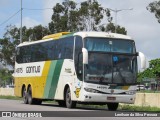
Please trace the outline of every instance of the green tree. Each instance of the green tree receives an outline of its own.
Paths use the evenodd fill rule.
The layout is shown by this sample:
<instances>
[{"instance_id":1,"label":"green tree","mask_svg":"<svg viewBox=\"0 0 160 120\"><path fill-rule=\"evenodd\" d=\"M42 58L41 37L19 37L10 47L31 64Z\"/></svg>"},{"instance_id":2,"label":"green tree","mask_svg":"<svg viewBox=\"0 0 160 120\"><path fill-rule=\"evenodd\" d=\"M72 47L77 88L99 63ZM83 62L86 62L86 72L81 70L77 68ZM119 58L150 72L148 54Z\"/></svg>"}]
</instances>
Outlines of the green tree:
<instances>
[{"instance_id":1,"label":"green tree","mask_svg":"<svg viewBox=\"0 0 160 120\"><path fill-rule=\"evenodd\" d=\"M72 1L66 0L61 4L59 3L55 4L57 5L53 7L53 14L51 19L53 20L49 23L49 28L52 33L55 33L63 31L70 31L70 30L74 31L75 28L73 27L77 24L74 23L77 21L78 18L77 17L78 14L76 9L75 11L76 5L76 3Z\"/></svg>"},{"instance_id":2,"label":"green tree","mask_svg":"<svg viewBox=\"0 0 160 120\"><path fill-rule=\"evenodd\" d=\"M115 25L111 22L108 24L107 25L105 29L105 31L109 32L113 32L114 34L115 30ZM126 29L125 28L118 25L116 28L116 31L117 33L126 35L127 33Z\"/></svg>"},{"instance_id":3,"label":"green tree","mask_svg":"<svg viewBox=\"0 0 160 120\"><path fill-rule=\"evenodd\" d=\"M50 32L48 28L46 27L41 26L43 25L38 25L36 26L32 27L34 28L28 28L25 26L22 27L22 42L29 41L30 38L33 42L34 41L42 39L43 36L50 34ZM18 28L15 26L10 25L6 27L7 30L5 34L4 33L4 38L10 40L16 44L18 45L19 44L20 34L20 28Z\"/></svg>"},{"instance_id":4,"label":"green tree","mask_svg":"<svg viewBox=\"0 0 160 120\"><path fill-rule=\"evenodd\" d=\"M158 77L159 79L160 75L160 58L159 58L157 59L156 59L149 61L149 68L148 68L144 71L138 74L138 79L141 80L144 78L154 78Z\"/></svg>"},{"instance_id":5,"label":"green tree","mask_svg":"<svg viewBox=\"0 0 160 120\"><path fill-rule=\"evenodd\" d=\"M108 9L104 9L96 0L89 0L85 2L83 2L81 3L81 7L79 9L79 16L80 14L79 19L80 20L79 22L80 24L79 23L80 30L91 31L98 31L102 21L105 16L107 17L111 17L110 16Z\"/></svg>"},{"instance_id":6,"label":"green tree","mask_svg":"<svg viewBox=\"0 0 160 120\"><path fill-rule=\"evenodd\" d=\"M1 69L0 72L0 86L7 86L5 85L10 84L14 81L11 80L13 80L12 76L12 72L5 68L6 69Z\"/></svg>"},{"instance_id":7,"label":"green tree","mask_svg":"<svg viewBox=\"0 0 160 120\"><path fill-rule=\"evenodd\" d=\"M104 9L96 0L89 0L85 2L80 3L80 6L76 5L78 4L72 1L66 0L66 1L62 3L63 4L58 3L53 7L53 11L52 20L49 24L49 28L52 33L54 33L64 31L90 31L94 30L95 31L99 30L99 26L101 25L102 21L105 17L110 17L110 14L108 9Z\"/></svg>"},{"instance_id":8,"label":"green tree","mask_svg":"<svg viewBox=\"0 0 160 120\"><path fill-rule=\"evenodd\" d=\"M8 65L11 65L13 68L14 65L14 63L15 59L14 61L15 55L16 44L10 40L9 40L5 38L6 39L0 39L0 44L2 47L1 54L0 58L1 56L0 60L1 58L1 62L4 66Z\"/></svg>"},{"instance_id":9,"label":"green tree","mask_svg":"<svg viewBox=\"0 0 160 120\"><path fill-rule=\"evenodd\" d=\"M148 10L152 13L154 13L156 18L157 18L157 19L160 24L160 0L152 2L147 6L147 10Z\"/></svg>"},{"instance_id":10,"label":"green tree","mask_svg":"<svg viewBox=\"0 0 160 120\"><path fill-rule=\"evenodd\" d=\"M4 33L4 38L2 39L0 39L1 52L0 57L1 62L5 65L9 65L13 67L14 67L15 58L16 52L16 48L20 42L19 43L20 33L20 28L18 28L15 26L10 25L6 27L7 30L5 34ZM27 29L27 28L25 25L22 29L22 39L23 43L25 41L29 41L29 39L32 41L38 40L42 39L43 36L50 34L50 32L48 28L46 27L44 27L40 25L36 26L32 28Z\"/></svg>"},{"instance_id":11,"label":"green tree","mask_svg":"<svg viewBox=\"0 0 160 120\"><path fill-rule=\"evenodd\" d=\"M152 60L148 63L150 63L150 68L151 68L154 75L158 77L160 77L160 58Z\"/></svg>"},{"instance_id":12,"label":"green tree","mask_svg":"<svg viewBox=\"0 0 160 120\"><path fill-rule=\"evenodd\" d=\"M79 4L72 1L66 0L62 3L63 4L57 3L53 8L53 13L51 22L49 24L49 28L52 33L60 32L65 31L100 31L115 32L115 27L113 23L112 22L112 16L111 18L110 10L101 6L98 2L97 0L88 0L84 2L80 3L80 5L76 5ZM118 25L116 29L117 29L117 33L123 34L127 34L127 32L124 27L122 27Z\"/></svg>"},{"instance_id":13,"label":"green tree","mask_svg":"<svg viewBox=\"0 0 160 120\"><path fill-rule=\"evenodd\" d=\"M41 26L43 25L40 25L36 26L32 27L34 28L25 29L25 30L24 34L23 39L27 41L29 40L33 41L40 40L46 35L50 34L50 32L48 28L46 27Z\"/></svg>"}]
</instances>

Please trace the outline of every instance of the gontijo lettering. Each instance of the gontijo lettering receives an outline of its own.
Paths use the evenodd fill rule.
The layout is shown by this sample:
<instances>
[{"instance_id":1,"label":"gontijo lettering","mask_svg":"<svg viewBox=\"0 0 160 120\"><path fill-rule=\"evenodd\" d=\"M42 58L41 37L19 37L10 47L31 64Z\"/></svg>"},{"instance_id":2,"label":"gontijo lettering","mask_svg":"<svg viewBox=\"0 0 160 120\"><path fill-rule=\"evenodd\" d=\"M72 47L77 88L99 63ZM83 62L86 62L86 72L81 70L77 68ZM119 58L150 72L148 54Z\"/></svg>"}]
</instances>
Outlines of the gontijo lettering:
<instances>
[{"instance_id":1,"label":"gontijo lettering","mask_svg":"<svg viewBox=\"0 0 160 120\"><path fill-rule=\"evenodd\" d=\"M26 73L40 73L40 68L42 67L38 66L29 66L27 67L26 68Z\"/></svg>"}]
</instances>

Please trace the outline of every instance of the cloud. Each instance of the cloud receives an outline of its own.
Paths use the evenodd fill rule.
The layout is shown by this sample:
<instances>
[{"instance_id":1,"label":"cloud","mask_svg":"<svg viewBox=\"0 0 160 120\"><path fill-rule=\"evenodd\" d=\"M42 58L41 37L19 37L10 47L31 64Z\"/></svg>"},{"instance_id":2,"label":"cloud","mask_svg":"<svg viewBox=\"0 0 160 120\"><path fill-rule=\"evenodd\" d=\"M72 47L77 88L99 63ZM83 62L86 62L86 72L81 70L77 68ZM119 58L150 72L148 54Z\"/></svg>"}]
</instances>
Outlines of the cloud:
<instances>
[{"instance_id":1,"label":"cloud","mask_svg":"<svg viewBox=\"0 0 160 120\"><path fill-rule=\"evenodd\" d=\"M38 21L36 21L36 20L29 17L24 17L22 21L23 26L26 26L27 28L36 26L37 25L42 24ZM20 21L15 25L18 27L20 27Z\"/></svg>"},{"instance_id":2,"label":"cloud","mask_svg":"<svg viewBox=\"0 0 160 120\"><path fill-rule=\"evenodd\" d=\"M1 7L2 8L8 6L12 5L11 4L10 0L1 0L0 8Z\"/></svg>"}]
</instances>

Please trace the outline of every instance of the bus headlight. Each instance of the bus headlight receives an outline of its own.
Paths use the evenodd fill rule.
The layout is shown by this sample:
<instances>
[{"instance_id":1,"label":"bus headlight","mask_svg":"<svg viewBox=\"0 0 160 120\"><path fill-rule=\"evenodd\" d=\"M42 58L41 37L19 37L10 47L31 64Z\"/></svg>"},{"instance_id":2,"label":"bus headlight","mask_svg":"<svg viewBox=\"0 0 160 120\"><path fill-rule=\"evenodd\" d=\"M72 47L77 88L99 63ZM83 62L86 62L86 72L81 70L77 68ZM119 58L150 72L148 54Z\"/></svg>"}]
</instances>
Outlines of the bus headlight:
<instances>
[{"instance_id":1,"label":"bus headlight","mask_svg":"<svg viewBox=\"0 0 160 120\"><path fill-rule=\"evenodd\" d=\"M85 88L83 89L87 92L97 93L100 92L96 90L91 88Z\"/></svg>"},{"instance_id":2,"label":"bus headlight","mask_svg":"<svg viewBox=\"0 0 160 120\"><path fill-rule=\"evenodd\" d=\"M126 91L125 93L129 95L133 95L136 94L136 91Z\"/></svg>"}]
</instances>

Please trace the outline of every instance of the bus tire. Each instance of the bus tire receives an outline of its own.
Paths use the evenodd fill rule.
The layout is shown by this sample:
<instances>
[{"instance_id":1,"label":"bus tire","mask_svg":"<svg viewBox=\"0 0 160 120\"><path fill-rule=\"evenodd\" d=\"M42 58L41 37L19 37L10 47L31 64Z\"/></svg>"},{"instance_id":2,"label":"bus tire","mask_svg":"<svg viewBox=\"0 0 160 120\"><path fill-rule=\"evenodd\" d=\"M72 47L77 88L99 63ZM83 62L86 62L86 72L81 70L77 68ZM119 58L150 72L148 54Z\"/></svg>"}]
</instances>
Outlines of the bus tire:
<instances>
[{"instance_id":1,"label":"bus tire","mask_svg":"<svg viewBox=\"0 0 160 120\"><path fill-rule=\"evenodd\" d=\"M28 95L27 99L28 97L28 103L30 104L34 104L35 102L35 101L32 97L32 90L30 86L28 89L28 90L27 94L28 93L27 97Z\"/></svg>"},{"instance_id":2,"label":"bus tire","mask_svg":"<svg viewBox=\"0 0 160 120\"><path fill-rule=\"evenodd\" d=\"M108 110L112 111L116 111L118 107L119 103L108 103L107 102Z\"/></svg>"},{"instance_id":3,"label":"bus tire","mask_svg":"<svg viewBox=\"0 0 160 120\"><path fill-rule=\"evenodd\" d=\"M67 88L65 96L66 107L68 108L72 108L76 107L76 102L71 100L71 93L70 88Z\"/></svg>"},{"instance_id":4,"label":"bus tire","mask_svg":"<svg viewBox=\"0 0 160 120\"><path fill-rule=\"evenodd\" d=\"M24 104L28 104L28 97L26 89L26 87L24 87L22 91L23 102Z\"/></svg>"}]
</instances>

